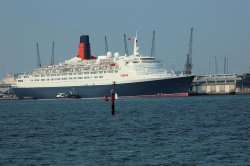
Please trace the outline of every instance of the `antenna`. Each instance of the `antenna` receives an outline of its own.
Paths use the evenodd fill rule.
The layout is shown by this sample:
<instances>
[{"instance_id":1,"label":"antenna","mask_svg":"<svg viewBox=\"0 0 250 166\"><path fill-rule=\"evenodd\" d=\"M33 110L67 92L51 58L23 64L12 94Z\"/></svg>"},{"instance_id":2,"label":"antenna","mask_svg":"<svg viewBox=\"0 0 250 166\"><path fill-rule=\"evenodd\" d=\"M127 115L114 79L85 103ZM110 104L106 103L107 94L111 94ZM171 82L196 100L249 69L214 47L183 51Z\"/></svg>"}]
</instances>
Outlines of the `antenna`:
<instances>
[{"instance_id":1,"label":"antenna","mask_svg":"<svg viewBox=\"0 0 250 166\"><path fill-rule=\"evenodd\" d=\"M52 52L51 61L51 65L54 65L54 42L53 40L52 47Z\"/></svg>"},{"instance_id":2,"label":"antenna","mask_svg":"<svg viewBox=\"0 0 250 166\"><path fill-rule=\"evenodd\" d=\"M215 70L216 74L218 74L218 70L217 59L215 55Z\"/></svg>"},{"instance_id":3,"label":"antenna","mask_svg":"<svg viewBox=\"0 0 250 166\"><path fill-rule=\"evenodd\" d=\"M128 49L127 42L126 34L124 34L124 39L125 51L125 55L129 55Z\"/></svg>"},{"instance_id":4,"label":"antenna","mask_svg":"<svg viewBox=\"0 0 250 166\"><path fill-rule=\"evenodd\" d=\"M37 67L40 68L41 67L41 63L39 50L38 43L36 44L37 48Z\"/></svg>"},{"instance_id":5,"label":"antenna","mask_svg":"<svg viewBox=\"0 0 250 166\"><path fill-rule=\"evenodd\" d=\"M189 48L186 61L184 72L186 74L191 74L192 72L192 66L193 68L192 61L192 49L193 35L193 28L192 26L191 31L189 44Z\"/></svg>"},{"instance_id":6,"label":"antenna","mask_svg":"<svg viewBox=\"0 0 250 166\"><path fill-rule=\"evenodd\" d=\"M104 36L105 40L105 49L106 55L108 51L109 51L108 46L107 38L108 37Z\"/></svg>"},{"instance_id":7,"label":"antenna","mask_svg":"<svg viewBox=\"0 0 250 166\"><path fill-rule=\"evenodd\" d=\"M155 31L154 29L153 34L152 44L151 51L151 57L155 57Z\"/></svg>"},{"instance_id":8,"label":"antenna","mask_svg":"<svg viewBox=\"0 0 250 166\"><path fill-rule=\"evenodd\" d=\"M207 65L206 64L204 65L205 71L205 76L207 73Z\"/></svg>"}]
</instances>

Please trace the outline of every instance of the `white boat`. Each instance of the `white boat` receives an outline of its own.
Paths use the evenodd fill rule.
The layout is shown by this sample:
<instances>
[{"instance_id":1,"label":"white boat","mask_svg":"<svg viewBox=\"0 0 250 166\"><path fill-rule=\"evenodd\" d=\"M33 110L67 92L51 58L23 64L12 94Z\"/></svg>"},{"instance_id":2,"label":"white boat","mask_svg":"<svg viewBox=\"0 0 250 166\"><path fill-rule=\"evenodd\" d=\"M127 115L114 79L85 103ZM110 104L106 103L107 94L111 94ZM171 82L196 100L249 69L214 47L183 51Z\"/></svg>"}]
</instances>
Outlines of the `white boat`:
<instances>
[{"instance_id":1,"label":"white boat","mask_svg":"<svg viewBox=\"0 0 250 166\"><path fill-rule=\"evenodd\" d=\"M132 55L121 55L117 52L113 53L109 52L105 55L101 55L97 57L91 55L89 39L88 35L81 36L77 55L78 56L59 64L35 68L31 74L26 73L18 75L16 82L16 86L12 88L19 98L30 97L38 99L44 99L55 98L60 92L68 92L73 89L76 91L78 96L82 98L94 98L99 97L101 98L105 95L110 96L110 90L114 88L119 97L124 97L169 96L187 96L192 81L194 77L193 75L177 74L172 72L168 72L164 67L161 60L155 58L150 56L142 56L139 51L138 40L137 33L134 38L134 49Z\"/></svg>"},{"instance_id":2,"label":"white boat","mask_svg":"<svg viewBox=\"0 0 250 166\"><path fill-rule=\"evenodd\" d=\"M56 96L56 98L67 98L69 96L65 94L67 93L58 93Z\"/></svg>"}]
</instances>

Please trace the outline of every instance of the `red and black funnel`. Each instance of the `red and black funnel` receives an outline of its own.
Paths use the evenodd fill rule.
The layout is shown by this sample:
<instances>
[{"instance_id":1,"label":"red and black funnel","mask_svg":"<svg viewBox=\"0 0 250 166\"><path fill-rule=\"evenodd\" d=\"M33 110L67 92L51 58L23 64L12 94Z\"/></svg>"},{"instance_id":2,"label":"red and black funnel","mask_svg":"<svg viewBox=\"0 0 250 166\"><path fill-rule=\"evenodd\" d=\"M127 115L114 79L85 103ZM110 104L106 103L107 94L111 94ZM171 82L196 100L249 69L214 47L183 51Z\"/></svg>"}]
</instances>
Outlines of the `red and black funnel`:
<instances>
[{"instance_id":1,"label":"red and black funnel","mask_svg":"<svg viewBox=\"0 0 250 166\"><path fill-rule=\"evenodd\" d=\"M81 36L80 37L80 42L78 50L78 53L77 57L82 59L83 60L91 59L91 53L89 40L89 36L87 35L83 35Z\"/></svg>"}]
</instances>

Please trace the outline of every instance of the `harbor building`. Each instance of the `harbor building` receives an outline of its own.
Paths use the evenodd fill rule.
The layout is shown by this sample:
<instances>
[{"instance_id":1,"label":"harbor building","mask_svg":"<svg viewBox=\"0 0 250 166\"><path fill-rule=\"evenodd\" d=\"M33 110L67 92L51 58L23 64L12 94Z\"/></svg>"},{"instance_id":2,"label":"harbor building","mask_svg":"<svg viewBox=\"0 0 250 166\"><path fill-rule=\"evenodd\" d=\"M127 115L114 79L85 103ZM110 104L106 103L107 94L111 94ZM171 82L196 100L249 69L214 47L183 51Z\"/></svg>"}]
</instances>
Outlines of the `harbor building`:
<instances>
[{"instance_id":1,"label":"harbor building","mask_svg":"<svg viewBox=\"0 0 250 166\"><path fill-rule=\"evenodd\" d=\"M16 77L17 76L10 74L9 73L6 77L0 80L0 93L2 97L4 93L5 94L13 93L12 89L11 88L14 84L15 86L16 79L15 81Z\"/></svg>"},{"instance_id":2,"label":"harbor building","mask_svg":"<svg viewBox=\"0 0 250 166\"><path fill-rule=\"evenodd\" d=\"M250 73L244 73L237 76L240 78L240 81L237 81L237 83L236 88L237 86L236 92L239 94L250 94Z\"/></svg>"},{"instance_id":3,"label":"harbor building","mask_svg":"<svg viewBox=\"0 0 250 166\"><path fill-rule=\"evenodd\" d=\"M246 73L248 74L239 74L241 75L233 74L226 74L206 75L196 75L192 83L190 96L191 95L208 95L227 94L249 94L250 92L250 73Z\"/></svg>"}]
</instances>

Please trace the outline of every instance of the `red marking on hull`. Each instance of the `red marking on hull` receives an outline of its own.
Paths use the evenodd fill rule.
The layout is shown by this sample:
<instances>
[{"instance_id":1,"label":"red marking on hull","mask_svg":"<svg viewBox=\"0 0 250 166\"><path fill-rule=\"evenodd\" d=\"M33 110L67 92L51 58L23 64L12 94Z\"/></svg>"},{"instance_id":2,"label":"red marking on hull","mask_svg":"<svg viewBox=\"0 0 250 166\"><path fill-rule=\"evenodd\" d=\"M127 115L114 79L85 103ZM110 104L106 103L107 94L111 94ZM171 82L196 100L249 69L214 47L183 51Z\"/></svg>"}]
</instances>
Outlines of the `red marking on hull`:
<instances>
[{"instance_id":1,"label":"red marking on hull","mask_svg":"<svg viewBox=\"0 0 250 166\"><path fill-rule=\"evenodd\" d=\"M120 96L120 98L152 98L167 97L187 97L188 95L188 93L176 93L172 94L161 94L149 95L145 95L131 96Z\"/></svg>"}]
</instances>

